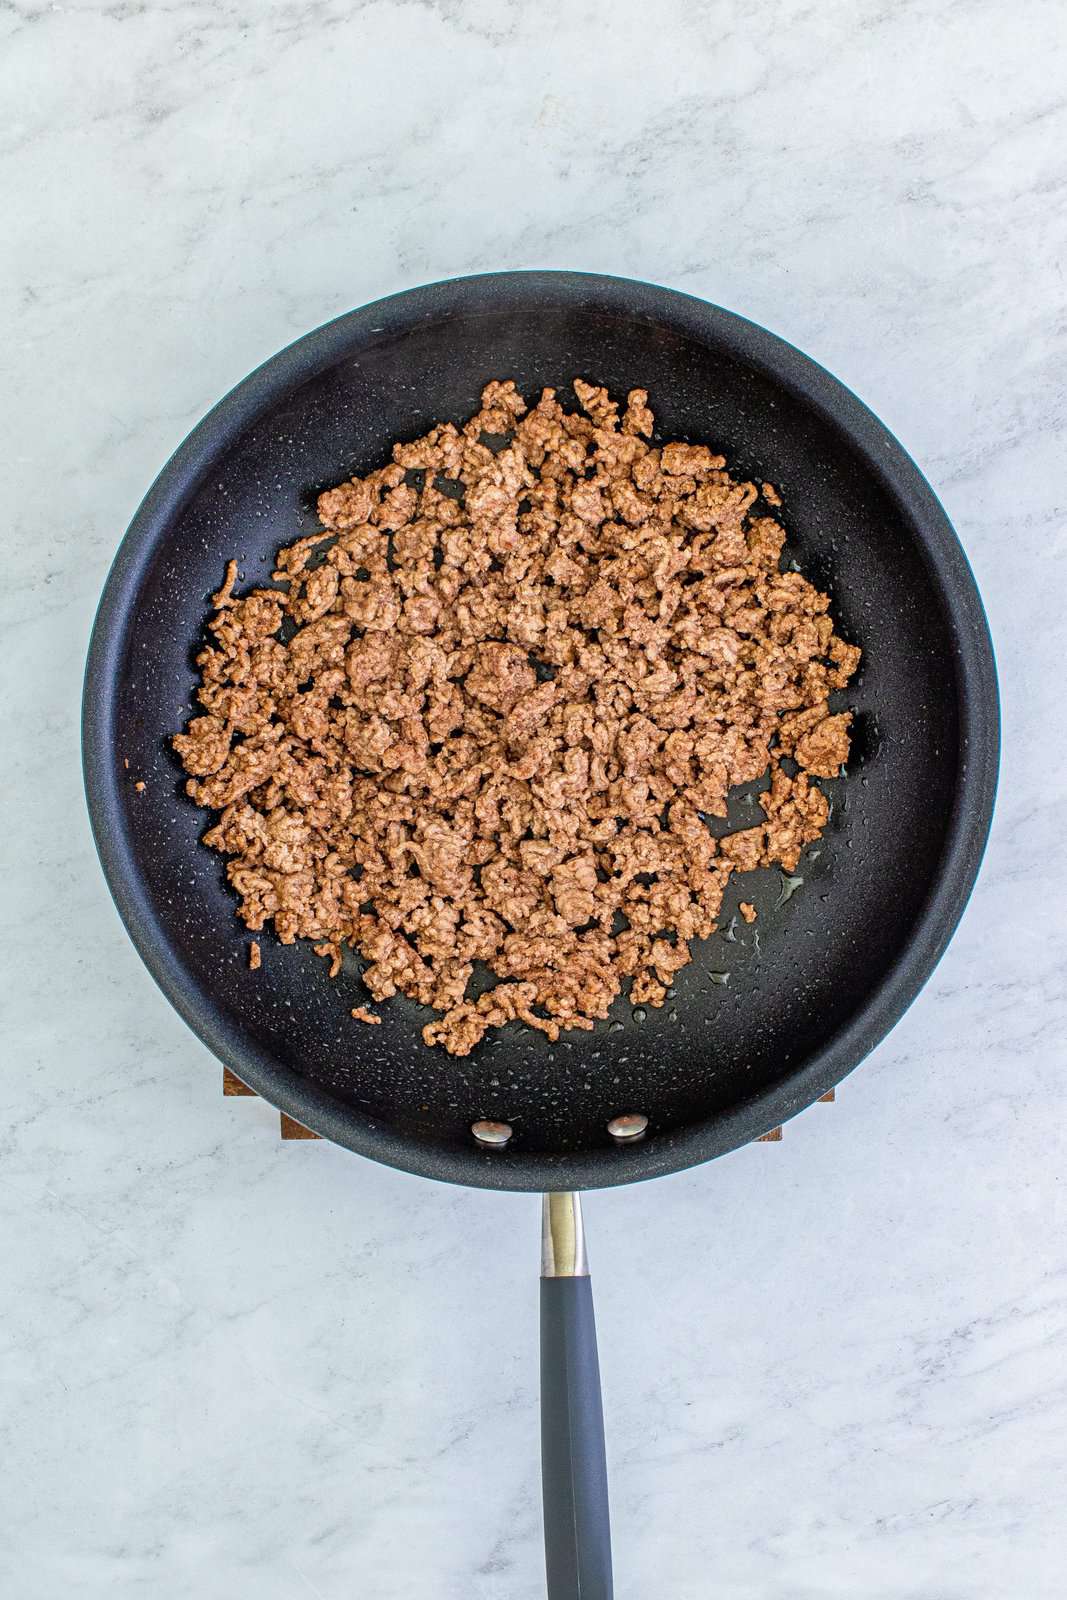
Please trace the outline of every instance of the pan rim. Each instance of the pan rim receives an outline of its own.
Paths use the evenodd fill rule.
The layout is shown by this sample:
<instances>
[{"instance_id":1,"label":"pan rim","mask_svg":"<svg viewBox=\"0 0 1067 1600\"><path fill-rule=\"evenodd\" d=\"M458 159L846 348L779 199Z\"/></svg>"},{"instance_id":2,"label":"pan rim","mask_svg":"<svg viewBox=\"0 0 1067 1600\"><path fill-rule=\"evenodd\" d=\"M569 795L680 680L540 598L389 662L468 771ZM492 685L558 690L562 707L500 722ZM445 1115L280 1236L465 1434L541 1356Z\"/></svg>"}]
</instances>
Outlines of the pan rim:
<instances>
[{"instance_id":1,"label":"pan rim","mask_svg":"<svg viewBox=\"0 0 1067 1600\"><path fill-rule=\"evenodd\" d=\"M86 797L95 844L112 898L132 942L160 989L200 1041L262 1097L322 1137L386 1165L425 1177L483 1188L522 1191L608 1187L675 1172L728 1153L792 1117L846 1077L888 1033L916 998L944 953L970 896L985 848L995 801L999 755L999 700L992 642L980 596L960 541L927 478L884 423L841 381L786 340L734 312L683 292L623 277L545 268L446 279L400 291L343 314L305 334L262 363L210 409L163 466L130 522L108 574L92 630L82 700L82 757ZM410 323L486 305L522 284L531 295L551 293L555 303L592 296L611 313L643 311L697 339L713 337L796 392L842 432L912 525L955 636L958 661L959 781L942 854L925 903L900 954L851 1019L812 1056L750 1099L681 1130L655 1135L641 1146L563 1153L490 1152L410 1139L381 1120L340 1103L278 1062L225 1017L174 957L133 857L114 752L114 694L131 598L164 532L220 451L283 396L339 359L352 339L374 333L378 323Z\"/></svg>"}]
</instances>

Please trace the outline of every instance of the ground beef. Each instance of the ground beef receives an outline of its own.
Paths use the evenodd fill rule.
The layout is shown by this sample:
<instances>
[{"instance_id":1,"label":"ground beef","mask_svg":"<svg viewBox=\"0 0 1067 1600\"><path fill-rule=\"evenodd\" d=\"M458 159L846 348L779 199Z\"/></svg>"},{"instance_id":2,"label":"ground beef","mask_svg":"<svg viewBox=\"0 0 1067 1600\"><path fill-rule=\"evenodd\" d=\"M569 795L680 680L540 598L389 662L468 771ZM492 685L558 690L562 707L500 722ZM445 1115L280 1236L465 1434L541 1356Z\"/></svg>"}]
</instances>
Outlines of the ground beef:
<instances>
[{"instance_id":1,"label":"ground beef","mask_svg":"<svg viewBox=\"0 0 1067 1600\"><path fill-rule=\"evenodd\" d=\"M322 530L280 551L272 587L235 595L236 565L229 563L199 667L202 711L174 741L193 800L220 813L204 842L224 854L242 918L252 932L271 924L282 943L308 938L337 975L347 946L361 953L365 986L377 1001L401 992L438 1012L423 1038L463 1056L493 1027L519 1020L555 1039L563 1028L592 1028L628 981L634 1004L661 1006L696 940L713 933L729 874L775 864L790 872L827 822L828 802L812 778L834 776L848 755L850 717L828 705L857 669L859 650L835 636L826 598L796 571L780 571L785 530L766 510L781 504L774 486L735 481L711 449L678 441L655 447L646 392L633 390L622 413L605 390L576 379L577 413L546 389L531 410L511 383L489 383L476 416L393 448L393 464L320 495ZM728 791L771 770L761 822L716 840L707 822L726 813ZM471 998L476 963L496 980Z\"/></svg>"}]
</instances>

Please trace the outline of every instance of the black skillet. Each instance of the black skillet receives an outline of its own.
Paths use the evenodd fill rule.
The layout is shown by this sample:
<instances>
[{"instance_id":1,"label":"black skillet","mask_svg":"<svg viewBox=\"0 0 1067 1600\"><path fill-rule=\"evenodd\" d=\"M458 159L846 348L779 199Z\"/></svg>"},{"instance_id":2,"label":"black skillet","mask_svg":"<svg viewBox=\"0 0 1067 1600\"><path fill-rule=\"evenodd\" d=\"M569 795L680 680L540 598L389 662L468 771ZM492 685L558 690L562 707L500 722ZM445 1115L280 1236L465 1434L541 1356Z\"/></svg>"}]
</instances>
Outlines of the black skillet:
<instances>
[{"instance_id":1,"label":"black skillet","mask_svg":"<svg viewBox=\"0 0 1067 1600\"><path fill-rule=\"evenodd\" d=\"M900 1018L944 951L975 880L991 816L999 749L994 659L982 607L965 556L932 490L897 441L845 387L794 348L746 320L701 301L639 282L569 272L502 273L435 284L374 303L311 333L257 369L208 415L165 467L133 520L107 581L89 652L83 711L84 764L90 813L104 870L126 927L158 984L199 1037L250 1086L314 1131L359 1153L419 1175L479 1186L567 1195L547 1205L543 1328L545 1516L551 1597L609 1595L611 1586L595 1344L575 1191L672 1173L735 1148L800 1111L849 1072ZM363 996L355 960L332 985L310 949L263 940L263 969L253 977L219 858L197 845L206 818L188 799L166 739L190 713L208 598L235 554L244 584L268 581L275 549L314 527L317 491L386 461L391 443L472 413L487 379L511 376L527 396L578 374L622 393L647 387L660 436L715 444L738 474L779 486L789 541L784 557L831 594L839 631L863 647L862 671L842 699L857 713L848 777L824 785L833 802L829 830L799 865L797 886L766 870L732 883L720 933L698 949L667 1007L640 1019L620 997L607 1024L550 1045L538 1034L512 1028L458 1061L420 1043L421 1010L401 998L382 1006L382 1027L360 1029L348 1012ZM607 1129L620 1114L648 1120L644 1138L618 1141ZM758 904L758 933L730 919L741 897ZM739 793L726 827L746 826L761 814ZM506 1125L492 1146L471 1134L475 1122Z\"/></svg>"}]
</instances>

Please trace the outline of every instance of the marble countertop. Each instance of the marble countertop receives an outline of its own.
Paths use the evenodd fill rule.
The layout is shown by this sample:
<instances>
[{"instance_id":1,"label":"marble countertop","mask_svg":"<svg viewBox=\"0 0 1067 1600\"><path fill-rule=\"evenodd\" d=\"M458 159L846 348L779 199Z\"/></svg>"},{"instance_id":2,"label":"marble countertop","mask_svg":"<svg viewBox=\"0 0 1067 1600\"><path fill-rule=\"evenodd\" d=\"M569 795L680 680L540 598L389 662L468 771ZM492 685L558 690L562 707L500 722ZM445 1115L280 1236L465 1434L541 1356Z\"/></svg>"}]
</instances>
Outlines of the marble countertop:
<instances>
[{"instance_id":1,"label":"marble countertop","mask_svg":"<svg viewBox=\"0 0 1067 1600\"><path fill-rule=\"evenodd\" d=\"M1067 323L1067 23L1058 0L666 1L284 0L268 5L18 0L0 7L3 491L3 1069L0 1090L0 1592L26 1600L125 1598L531 1600L542 1594L536 1367L537 1204L411 1180L320 1143L284 1144L264 1102L221 1098L219 1068L158 994L120 928L97 867L83 811L77 749L80 676L94 604L123 527L161 463L215 398L298 333L377 295L447 274L534 264L603 270L663 281L742 311L810 352L864 396L926 468L961 534L987 603L1002 675L1005 731L1002 789L986 867L952 949L906 1018L837 1096L788 1125L783 1143L754 1145L703 1169L586 1201L601 1331L619 1600L998 1600L1063 1594L1062 1477L1067 1460L1066 1061L1063 697Z\"/></svg>"}]
</instances>

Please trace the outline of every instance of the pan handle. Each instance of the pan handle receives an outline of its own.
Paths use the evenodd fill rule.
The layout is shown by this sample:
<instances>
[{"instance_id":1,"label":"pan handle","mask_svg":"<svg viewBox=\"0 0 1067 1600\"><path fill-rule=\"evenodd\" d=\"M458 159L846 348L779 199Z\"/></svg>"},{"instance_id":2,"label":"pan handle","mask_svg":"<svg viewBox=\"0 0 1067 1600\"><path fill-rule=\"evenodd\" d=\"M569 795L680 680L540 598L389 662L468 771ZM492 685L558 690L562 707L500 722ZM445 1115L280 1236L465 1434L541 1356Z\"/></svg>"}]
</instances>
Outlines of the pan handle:
<instances>
[{"instance_id":1,"label":"pan handle","mask_svg":"<svg viewBox=\"0 0 1067 1600\"><path fill-rule=\"evenodd\" d=\"M541 1297L541 1394L543 1506L548 1600L611 1600L613 1592L603 1414L591 1283L588 1272L579 1197L575 1192L544 1195Z\"/></svg>"}]
</instances>

